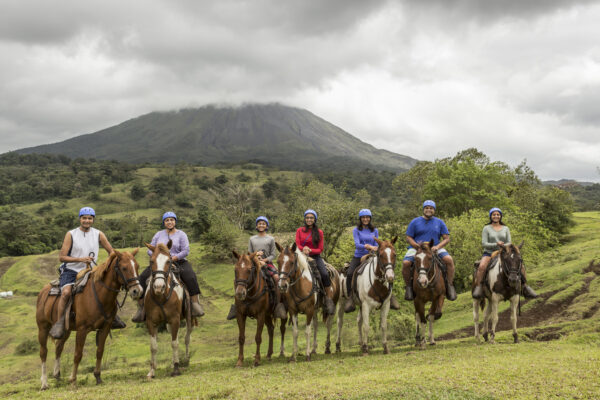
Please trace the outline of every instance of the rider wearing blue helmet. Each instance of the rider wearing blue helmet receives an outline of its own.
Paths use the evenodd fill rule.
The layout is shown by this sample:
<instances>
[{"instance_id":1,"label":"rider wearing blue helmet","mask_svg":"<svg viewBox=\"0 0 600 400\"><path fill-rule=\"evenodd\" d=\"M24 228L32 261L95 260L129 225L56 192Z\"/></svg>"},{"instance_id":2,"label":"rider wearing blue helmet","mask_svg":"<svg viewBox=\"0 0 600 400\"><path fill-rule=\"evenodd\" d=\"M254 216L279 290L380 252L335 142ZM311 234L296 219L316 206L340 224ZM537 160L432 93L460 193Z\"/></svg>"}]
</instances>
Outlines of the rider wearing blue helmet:
<instances>
[{"instance_id":1,"label":"rider wearing blue helmet","mask_svg":"<svg viewBox=\"0 0 600 400\"><path fill-rule=\"evenodd\" d=\"M248 252L251 253L257 252L262 265L273 280L275 291L275 295L277 303L273 317L283 319L287 318L285 307L281 301L281 297L278 284L279 280L278 270L273 264L276 254L275 239L266 233L270 226L268 219L264 216L258 216L255 221L255 226L258 233L250 238L248 246ZM237 314L235 304L233 304L226 319L231 320L235 318Z\"/></svg>"},{"instance_id":2,"label":"rider wearing blue helmet","mask_svg":"<svg viewBox=\"0 0 600 400\"><path fill-rule=\"evenodd\" d=\"M358 214L359 217L357 225L353 230L353 235L355 246L355 250L354 255L346 270L346 285L348 297L346 299L344 310L346 313L354 311L355 307L352 295L352 287L353 275L360 263L362 257L372 251L377 251L378 245L374 238L379 238L379 234L378 229L373 226L372 221L372 212L368 209L361 209ZM400 305L394 295L392 295L390 307L393 309L399 309Z\"/></svg>"},{"instance_id":3,"label":"rider wearing blue helmet","mask_svg":"<svg viewBox=\"0 0 600 400\"><path fill-rule=\"evenodd\" d=\"M162 219L163 230L158 231L152 238L151 244L155 246L159 243L167 244L171 239L172 245L170 251L172 261L178 266L181 279L185 285L190 295L192 316L199 317L204 316L204 311L199 301L199 297L200 291L196 275L186 257L190 251L188 236L182 230L176 229L177 216L174 212L168 211L163 214ZM144 298L143 294L138 303L138 309L136 314L132 319L133 322L141 322L145 320L144 309ZM150 265L140 275L140 283L145 292L147 286L147 282L152 273ZM152 251L148 249L148 255L152 257Z\"/></svg>"},{"instance_id":4,"label":"rider wearing blue helmet","mask_svg":"<svg viewBox=\"0 0 600 400\"><path fill-rule=\"evenodd\" d=\"M482 233L482 244L484 251L478 267L473 285L472 298L481 299L484 295L483 281L486 270L491 260L491 254L502 246L511 242L511 236L509 228L502 222L503 213L499 208L495 207L489 210L489 223L484 226ZM521 265L521 271L522 289L523 295L527 298L534 298L538 297L534 290L526 284L525 266Z\"/></svg>"},{"instance_id":5,"label":"rider wearing blue helmet","mask_svg":"<svg viewBox=\"0 0 600 400\"><path fill-rule=\"evenodd\" d=\"M411 267L416 253L417 243L434 241L434 245L431 250L437 253L444 263L446 267L446 276L447 280L446 297L452 301L456 300L456 293L453 283L455 269L452 257L449 254L444 248L450 241L449 231L444 221L434 216L436 209L436 203L432 200L426 200L423 204L423 215L412 220L408 226L406 233L406 239L409 244L409 248L404 257L403 262L402 272L405 283L405 300L414 300L414 295L412 285Z\"/></svg>"},{"instance_id":6,"label":"rider wearing blue helmet","mask_svg":"<svg viewBox=\"0 0 600 400\"><path fill-rule=\"evenodd\" d=\"M62 264L59 270L60 274L59 282L61 289L61 294L58 304L58 313L59 317L57 321L53 326L49 333L53 338L58 339L63 337L65 329L65 307L71 295L72 287L76 280L77 273L82 270L91 267L91 264L96 264L98 257L100 244L110 255L113 249L103 232L91 227L96 215L94 209L90 207L82 207L79 212L79 227L69 231L65 235L59 255L59 259ZM111 328L116 329L124 328L125 324L116 315Z\"/></svg>"}]
</instances>

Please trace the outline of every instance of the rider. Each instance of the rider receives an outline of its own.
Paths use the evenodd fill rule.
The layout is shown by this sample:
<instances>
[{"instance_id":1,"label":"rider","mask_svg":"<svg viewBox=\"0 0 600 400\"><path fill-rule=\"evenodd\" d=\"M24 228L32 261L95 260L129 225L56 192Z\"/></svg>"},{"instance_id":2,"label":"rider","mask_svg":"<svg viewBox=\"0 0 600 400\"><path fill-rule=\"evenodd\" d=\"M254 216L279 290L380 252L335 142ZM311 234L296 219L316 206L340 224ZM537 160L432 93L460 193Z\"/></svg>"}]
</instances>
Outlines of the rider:
<instances>
[{"instance_id":1,"label":"rider","mask_svg":"<svg viewBox=\"0 0 600 400\"><path fill-rule=\"evenodd\" d=\"M347 314L355 310L354 302L352 296L352 285L353 275L357 267L360 265L362 257L372 251L377 251L378 245L374 238L379 238L379 234L378 229L374 227L371 221L372 217L372 212L368 209L361 209L359 212L359 219L357 225L353 230L353 235L355 246L355 251L354 256L350 262L346 272L346 283L348 296L345 303L344 310ZM392 293L390 307L396 310L400 308L398 301Z\"/></svg>"},{"instance_id":2,"label":"rider","mask_svg":"<svg viewBox=\"0 0 600 400\"><path fill-rule=\"evenodd\" d=\"M304 252L304 254L313 258L316 263L324 287L325 295L324 303L327 314L332 315L335 313L335 305L332 300L334 295L331 281L324 261L321 256L324 246L324 240L323 231L317 227L316 222L318 217L316 211L309 209L304 212L304 226L297 229L295 241L298 249Z\"/></svg>"},{"instance_id":3,"label":"rider","mask_svg":"<svg viewBox=\"0 0 600 400\"><path fill-rule=\"evenodd\" d=\"M270 226L268 219L264 216L258 216L255 221L255 226L258 233L250 238L248 246L248 252L251 253L257 252L262 266L266 268L273 280L275 285L276 299L277 303L274 314L275 318L286 319L287 315L284 304L282 303L278 285L279 279L278 269L272 264L276 254L276 248L274 238L266 233ZM234 303L230 309L227 319L231 320L236 318L236 308Z\"/></svg>"},{"instance_id":4,"label":"rider","mask_svg":"<svg viewBox=\"0 0 600 400\"><path fill-rule=\"evenodd\" d=\"M417 244L421 242L425 242L434 241L434 245L431 250L437 253L444 263L447 271L447 278L446 297L452 301L456 300L456 293L453 283L455 269L453 259L444 248L450 241L449 232L445 223L440 219L434 216L436 209L435 201L427 200L423 204L423 215L412 220L407 228L406 235L406 239L410 246L404 257L403 262L402 272L405 283L405 300L414 300L414 295L412 285L411 266L414 261Z\"/></svg>"},{"instance_id":5,"label":"rider","mask_svg":"<svg viewBox=\"0 0 600 400\"><path fill-rule=\"evenodd\" d=\"M484 226L482 233L482 244L484 251L478 267L474 283L475 287L472 293L472 297L478 299L482 298L484 294L483 285L483 278L486 270L491 260L491 254L502 246L511 242L511 236L509 228L502 222L503 213L499 208L493 207L489 212L490 222ZM538 297L534 290L526 284L526 278L524 266L525 265L521 264L521 278L523 286L522 293L527 298L534 298Z\"/></svg>"},{"instance_id":6,"label":"rider","mask_svg":"<svg viewBox=\"0 0 600 400\"><path fill-rule=\"evenodd\" d=\"M58 339L63 337L65 329L65 308L72 292L72 287L75 283L78 272L90 267L98 261L99 244L110 254L113 249L103 232L91 227L95 219L95 212L93 208L89 207L82 207L79 212L79 218L80 226L66 233L59 255L59 260L63 263L60 267L60 281L61 294L58 304L58 319L52 327L49 333L53 338ZM125 327L125 324L116 314L110 329L121 329Z\"/></svg>"},{"instance_id":7,"label":"rider","mask_svg":"<svg viewBox=\"0 0 600 400\"><path fill-rule=\"evenodd\" d=\"M167 244L170 239L173 242L170 251L172 262L178 265L180 277L184 283L190 295L190 299L192 316L196 317L200 317L204 315L204 311L199 301L199 297L200 291L196 275L189 262L184 258L190 253L188 236L182 231L175 228L177 217L174 212L168 211L163 214L162 218L162 222L165 229L157 232L152 239L151 243L154 247L159 243ZM133 322L142 322L145 320L144 307L144 299L143 292L138 304L138 311L132 319ZM140 283L145 292L147 286L147 282L153 272L150 265L140 275ZM147 254L151 257L153 252L149 249Z\"/></svg>"}]
</instances>

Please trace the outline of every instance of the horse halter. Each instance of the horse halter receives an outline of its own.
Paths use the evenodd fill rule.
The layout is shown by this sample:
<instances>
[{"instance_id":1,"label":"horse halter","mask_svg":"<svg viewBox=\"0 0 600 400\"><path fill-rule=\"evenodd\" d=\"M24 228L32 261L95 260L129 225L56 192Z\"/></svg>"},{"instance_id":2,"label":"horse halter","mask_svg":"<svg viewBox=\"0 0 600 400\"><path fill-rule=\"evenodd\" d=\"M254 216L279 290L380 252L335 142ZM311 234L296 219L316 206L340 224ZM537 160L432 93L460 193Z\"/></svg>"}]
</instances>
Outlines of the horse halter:
<instances>
[{"instance_id":1,"label":"horse halter","mask_svg":"<svg viewBox=\"0 0 600 400\"><path fill-rule=\"evenodd\" d=\"M432 253L431 262L431 264L428 269L424 267L424 262L425 256L421 261L420 266L416 268L416 269L418 276L424 275L427 281L427 286L426 284L425 288L429 287L429 285L433 283L437 277L437 263L435 257L437 256ZM430 280L428 276L430 271L433 266L433 275ZM416 259L416 254L415 257ZM416 267L416 262L415 265Z\"/></svg>"},{"instance_id":2,"label":"horse halter","mask_svg":"<svg viewBox=\"0 0 600 400\"><path fill-rule=\"evenodd\" d=\"M248 288L253 286L256 280L256 266L252 260L250 260L252 265L251 269L250 270L250 277L246 279L243 279L237 278L237 267L235 271L234 287L237 287L238 285L242 286L247 290Z\"/></svg>"},{"instance_id":3,"label":"horse halter","mask_svg":"<svg viewBox=\"0 0 600 400\"><path fill-rule=\"evenodd\" d=\"M510 254L502 253L500 257L502 268L503 273L508 280L511 273L515 273L519 278L521 274L521 268L523 263L522 258L518 253L514 252ZM511 255L516 255L518 258L518 262L507 262ZM503 266L508 266L508 268Z\"/></svg>"},{"instance_id":4,"label":"horse halter","mask_svg":"<svg viewBox=\"0 0 600 400\"><path fill-rule=\"evenodd\" d=\"M382 276L378 276L375 271L374 271L376 279L377 280L383 283L386 279L385 278L387 271L391 269L393 272L395 269L396 263L394 262L384 262L386 263L381 262L381 256L378 250L377 254L378 266L381 266L382 274Z\"/></svg>"},{"instance_id":5,"label":"horse halter","mask_svg":"<svg viewBox=\"0 0 600 400\"><path fill-rule=\"evenodd\" d=\"M295 276L296 273L298 268L298 258L294 256L294 261L292 269L289 272L283 271L283 268L279 273L280 281L282 281L285 279L289 280L289 285L290 287L297 283L297 281L300 279L298 278L292 282L291 280L293 276Z\"/></svg>"}]
</instances>

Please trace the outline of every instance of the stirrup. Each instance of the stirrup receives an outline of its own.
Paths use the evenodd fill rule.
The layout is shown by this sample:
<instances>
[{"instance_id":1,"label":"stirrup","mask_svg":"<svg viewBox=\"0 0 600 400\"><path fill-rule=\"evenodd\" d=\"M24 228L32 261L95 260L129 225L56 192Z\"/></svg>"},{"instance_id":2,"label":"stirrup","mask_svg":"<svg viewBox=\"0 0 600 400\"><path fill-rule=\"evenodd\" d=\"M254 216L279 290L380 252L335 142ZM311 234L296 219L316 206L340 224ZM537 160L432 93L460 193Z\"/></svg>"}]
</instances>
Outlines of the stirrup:
<instances>
[{"instance_id":1,"label":"stirrup","mask_svg":"<svg viewBox=\"0 0 600 400\"><path fill-rule=\"evenodd\" d=\"M344 311L345 313L349 313L355 311L355 307L353 299L350 297L349 296L346 300L344 307Z\"/></svg>"},{"instance_id":2,"label":"stirrup","mask_svg":"<svg viewBox=\"0 0 600 400\"><path fill-rule=\"evenodd\" d=\"M115 315L115 317L112 322L111 327L111 329L123 329L126 327L126 323L119 318L118 315Z\"/></svg>"},{"instance_id":3,"label":"stirrup","mask_svg":"<svg viewBox=\"0 0 600 400\"><path fill-rule=\"evenodd\" d=\"M236 319L237 315L237 311L235 303L231 305L229 312L226 318L227 320L231 320Z\"/></svg>"},{"instance_id":4,"label":"stirrup","mask_svg":"<svg viewBox=\"0 0 600 400\"><path fill-rule=\"evenodd\" d=\"M410 301L414 300L414 294L412 286L406 286L405 289L405 294L404 299Z\"/></svg>"}]
</instances>

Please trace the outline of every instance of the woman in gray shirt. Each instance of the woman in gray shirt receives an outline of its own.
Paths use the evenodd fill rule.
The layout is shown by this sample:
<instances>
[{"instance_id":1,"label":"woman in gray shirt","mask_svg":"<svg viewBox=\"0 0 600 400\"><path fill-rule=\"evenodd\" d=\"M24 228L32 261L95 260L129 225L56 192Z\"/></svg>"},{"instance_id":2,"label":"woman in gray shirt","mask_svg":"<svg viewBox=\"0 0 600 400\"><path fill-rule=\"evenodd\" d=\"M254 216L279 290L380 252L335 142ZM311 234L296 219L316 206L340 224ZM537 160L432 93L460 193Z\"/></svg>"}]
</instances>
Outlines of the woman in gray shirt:
<instances>
[{"instance_id":1,"label":"woman in gray shirt","mask_svg":"<svg viewBox=\"0 0 600 400\"><path fill-rule=\"evenodd\" d=\"M483 285L483 279L486 270L491 260L491 254L502 246L511 242L511 236L509 228L502 222L502 211L498 208L494 207L489 212L490 222L484 226L482 233L482 244L484 251L478 267L475 279L475 287L472 293L472 297L477 299L482 298L484 294ZM534 298L538 296L526 283L525 269L522 264L521 269L521 277L523 286L522 290L523 294L526 298Z\"/></svg>"},{"instance_id":2,"label":"woman in gray shirt","mask_svg":"<svg viewBox=\"0 0 600 400\"><path fill-rule=\"evenodd\" d=\"M259 216L255 222L256 229L258 233L250 238L248 246L248 252L251 253L257 252L261 263L261 267L265 267L268 273L274 281L276 296L276 306L274 314L275 318L285 319L287 315L284 305L281 302L281 298L278 285L279 279L278 271L273 262L276 255L275 239L266 233L269 227L269 222L267 218L263 216ZM236 318L236 308L234 303L230 309L227 319L230 320Z\"/></svg>"}]
</instances>

